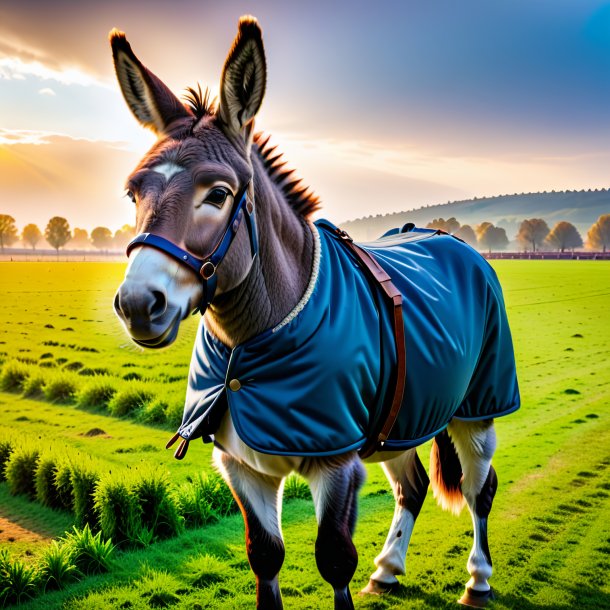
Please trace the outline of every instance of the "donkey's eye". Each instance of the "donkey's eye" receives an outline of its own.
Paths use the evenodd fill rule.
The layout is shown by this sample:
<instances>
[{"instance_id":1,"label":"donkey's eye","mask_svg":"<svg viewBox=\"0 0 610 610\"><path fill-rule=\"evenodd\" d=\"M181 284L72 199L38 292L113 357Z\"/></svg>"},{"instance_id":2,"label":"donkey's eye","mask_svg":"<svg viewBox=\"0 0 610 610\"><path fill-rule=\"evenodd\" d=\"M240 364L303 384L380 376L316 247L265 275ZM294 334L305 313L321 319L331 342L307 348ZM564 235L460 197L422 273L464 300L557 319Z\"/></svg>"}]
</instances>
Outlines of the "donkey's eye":
<instances>
[{"instance_id":1,"label":"donkey's eye","mask_svg":"<svg viewBox=\"0 0 610 610\"><path fill-rule=\"evenodd\" d=\"M216 187L211 190L207 195L203 203L209 203L219 207L223 205L229 193L228 189L221 187Z\"/></svg>"},{"instance_id":2,"label":"donkey's eye","mask_svg":"<svg viewBox=\"0 0 610 610\"><path fill-rule=\"evenodd\" d=\"M134 193L130 190L127 190L126 194L124 195L127 197L135 204L136 202L136 197Z\"/></svg>"}]
</instances>

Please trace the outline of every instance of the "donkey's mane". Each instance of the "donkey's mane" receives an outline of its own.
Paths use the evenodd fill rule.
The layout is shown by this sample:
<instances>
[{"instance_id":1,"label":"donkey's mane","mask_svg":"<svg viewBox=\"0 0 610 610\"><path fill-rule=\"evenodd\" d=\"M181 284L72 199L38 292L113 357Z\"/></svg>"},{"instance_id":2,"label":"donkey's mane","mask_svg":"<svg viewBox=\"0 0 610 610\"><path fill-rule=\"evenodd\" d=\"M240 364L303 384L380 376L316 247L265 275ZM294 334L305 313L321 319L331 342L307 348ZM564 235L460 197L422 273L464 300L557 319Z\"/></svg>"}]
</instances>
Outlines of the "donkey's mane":
<instances>
[{"instance_id":1,"label":"donkey's mane","mask_svg":"<svg viewBox=\"0 0 610 610\"><path fill-rule=\"evenodd\" d=\"M270 178L281 190L288 203L296 213L304 218L308 218L321 207L321 202L308 186L304 185L302 179L293 177L295 170L286 168L286 163L282 153L276 152L277 147L269 144L270 137L260 132L254 135L253 142L256 150ZM217 108L217 98L212 98L208 86L203 91L199 82L196 88L188 87L183 97L186 105L195 117L196 121L205 117L215 115Z\"/></svg>"},{"instance_id":2,"label":"donkey's mane","mask_svg":"<svg viewBox=\"0 0 610 610\"><path fill-rule=\"evenodd\" d=\"M211 116L215 114L217 103L217 97L212 98L210 89L207 87L202 91L201 85L197 82L197 88L188 87L183 97L187 106L198 120L206 116Z\"/></svg>"},{"instance_id":3,"label":"donkey's mane","mask_svg":"<svg viewBox=\"0 0 610 610\"><path fill-rule=\"evenodd\" d=\"M283 154L276 151L277 147L269 144L270 136L260 132L254 135L253 142L268 175L275 184L280 188L288 203L296 213L304 218L308 218L322 206L320 200L308 186L304 185L302 179L294 177L295 169L286 169L286 162L283 158Z\"/></svg>"}]
</instances>

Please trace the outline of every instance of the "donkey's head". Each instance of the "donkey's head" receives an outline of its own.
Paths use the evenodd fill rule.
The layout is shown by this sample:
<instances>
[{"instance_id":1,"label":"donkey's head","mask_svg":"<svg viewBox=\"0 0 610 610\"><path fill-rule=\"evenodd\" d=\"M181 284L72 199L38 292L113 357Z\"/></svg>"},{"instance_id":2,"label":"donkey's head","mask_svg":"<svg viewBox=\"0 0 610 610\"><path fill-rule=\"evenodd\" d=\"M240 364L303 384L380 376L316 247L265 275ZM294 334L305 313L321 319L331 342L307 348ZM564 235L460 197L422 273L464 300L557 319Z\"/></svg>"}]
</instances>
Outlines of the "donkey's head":
<instances>
[{"instance_id":1,"label":"donkey's head","mask_svg":"<svg viewBox=\"0 0 610 610\"><path fill-rule=\"evenodd\" d=\"M253 17L241 17L239 30L225 63L221 79L219 103L210 105L209 97L191 89L187 106L180 102L162 81L146 68L134 54L123 33L113 29L110 35L116 73L125 100L138 121L156 134L159 138L126 181L126 189L135 206L137 239L130 245L126 276L115 297L115 310L135 342L146 347L164 347L175 340L180 322L198 308L205 309L213 294L231 290L247 276L256 252L256 234L251 183L253 171L250 157L254 118L260 107L265 90L266 68L260 28Z\"/></svg>"}]
</instances>

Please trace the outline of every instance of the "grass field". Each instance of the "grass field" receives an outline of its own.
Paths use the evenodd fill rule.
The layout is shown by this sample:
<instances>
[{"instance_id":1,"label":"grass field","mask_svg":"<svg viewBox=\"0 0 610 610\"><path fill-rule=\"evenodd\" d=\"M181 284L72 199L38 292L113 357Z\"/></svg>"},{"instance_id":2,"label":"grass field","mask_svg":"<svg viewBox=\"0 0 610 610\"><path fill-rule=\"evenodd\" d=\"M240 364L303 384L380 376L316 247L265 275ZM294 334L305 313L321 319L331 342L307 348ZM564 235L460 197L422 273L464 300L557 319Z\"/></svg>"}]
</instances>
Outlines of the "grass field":
<instances>
[{"instance_id":1,"label":"grass field","mask_svg":"<svg viewBox=\"0 0 610 610\"><path fill-rule=\"evenodd\" d=\"M610 357L610 263L558 261L493 261L504 289L517 355L523 409L497 422L498 448L494 462L501 483L490 518L490 547L494 565L493 585L498 597L492 608L537 609L610 608ZM5 359L20 358L42 374L58 374L75 361L83 366L68 372L81 384L92 378L77 372L83 368L95 370L121 384L144 383L177 403L181 402L196 321L189 321L173 348L159 353L143 352L129 343L111 311L112 294L122 275L123 265L98 263L2 263L0 269L3 308L0 317L0 348ZM29 608L251 608L254 601L254 581L246 560L240 515L140 550L117 554L109 574L90 577L64 591L49 593L25 605ZM105 411L24 398L18 393L0 393L1 428L48 443L62 443L90 454L118 469L148 461L167 469L173 482L209 468L209 448L195 443L182 464L161 450L168 431L108 415ZM397 594L382 598L355 598L356 609L452 608L468 577L465 566L472 540L471 523L466 511L458 519L439 510L430 494L417 522L407 561L407 573ZM286 608L332 608L332 593L316 570L313 552L316 530L311 501L293 500L285 506L283 522L287 553L280 579ZM360 502L360 516L355 539L361 557L351 590L357 592L368 581L375 555L381 550L393 513L393 500L378 466L370 466ZM0 484L0 518L37 535L38 539L9 542L0 538L0 545L28 558L71 523L66 516L7 493L6 484ZM92 428L101 428L106 435L84 436ZM419 449L425 465L429 446Z\"/></svg>"}]
</instances>

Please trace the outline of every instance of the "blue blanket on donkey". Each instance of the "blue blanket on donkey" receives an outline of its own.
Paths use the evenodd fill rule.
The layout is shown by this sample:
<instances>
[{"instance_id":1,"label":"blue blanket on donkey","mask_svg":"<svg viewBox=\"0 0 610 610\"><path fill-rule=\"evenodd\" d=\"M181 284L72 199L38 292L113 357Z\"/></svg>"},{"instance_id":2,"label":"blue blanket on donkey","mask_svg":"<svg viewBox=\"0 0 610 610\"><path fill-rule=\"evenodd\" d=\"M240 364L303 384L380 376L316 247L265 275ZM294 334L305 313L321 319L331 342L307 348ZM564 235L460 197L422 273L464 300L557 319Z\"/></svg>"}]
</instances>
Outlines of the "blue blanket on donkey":
<instances>
[{"instance_id":1,"label":"blue blanket on donkey","mask_svg":"<svg viewBox=\"0 0 610 610\"><path fill-rule=\"evenodd\" d=\"M178 432L182 438L211 440L220 420L228 407L237 433L248 446L260 452L283 455L318 456L338 454L361 447L378 418L387 395L391 401L396 356L390 316L377 287L371 285L359 267L358 261L329 229L327 221L318 221L320 263L313 289L301 311L289 321L230 350L208 332L202 322L193 351L183 422ZM396 231L371 244L359 244L373 254L402 294L407 356L407 380L401 411L384 449L399 450L419 445L443 430L453 417L472 420L493 418L516 411L520 403L512 343L499 282L492 268L477 252L456 238L417 228L407 234Z\"/></svg>"}]
</instances>

